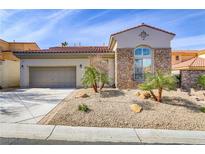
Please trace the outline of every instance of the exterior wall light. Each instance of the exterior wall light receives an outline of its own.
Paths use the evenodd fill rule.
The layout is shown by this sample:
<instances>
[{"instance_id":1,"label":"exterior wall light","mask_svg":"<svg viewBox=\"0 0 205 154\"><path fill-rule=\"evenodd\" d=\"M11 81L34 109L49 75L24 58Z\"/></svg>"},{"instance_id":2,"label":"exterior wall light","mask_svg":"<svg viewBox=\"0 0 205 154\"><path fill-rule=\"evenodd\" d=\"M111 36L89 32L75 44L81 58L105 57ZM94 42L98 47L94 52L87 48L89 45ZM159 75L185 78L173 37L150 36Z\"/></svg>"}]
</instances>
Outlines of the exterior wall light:
<instances>
[{"instance_id":1,"label":"exterior wall light","mask_svg":"<svg viewBox=\"0 0 205 154\"><path fill-rule=\"evenodd\" d=\"M80 68L82 69L82 64L80 64Z\"/></svg>"}]
</instances>

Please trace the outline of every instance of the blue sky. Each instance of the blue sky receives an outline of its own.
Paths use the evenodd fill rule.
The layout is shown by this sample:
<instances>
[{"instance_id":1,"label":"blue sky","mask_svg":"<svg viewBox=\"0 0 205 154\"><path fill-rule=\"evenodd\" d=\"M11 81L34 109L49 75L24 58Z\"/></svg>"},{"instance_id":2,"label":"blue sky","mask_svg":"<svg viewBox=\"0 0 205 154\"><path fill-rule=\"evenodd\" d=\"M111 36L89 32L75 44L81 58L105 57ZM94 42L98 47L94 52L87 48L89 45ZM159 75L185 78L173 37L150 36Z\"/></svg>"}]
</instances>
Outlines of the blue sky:
<instances>
[{"instance_id":1,"label":"blue sky","mask_svg":"<svg viewBox=\"0 0 205 154\"><path fill-rule=\"evenodd\" d=\"M9 41L36 41L41 48L47 48L59 45L61 42L66 41L72 46L80 42L82 46L89 45L99 45L108 44L110 34L135 26L144 22L145 23L176 33L176 36L172 42L172 49L205 49L205 10L0 10L0 38Z\"/></svg>"}]
</instances>

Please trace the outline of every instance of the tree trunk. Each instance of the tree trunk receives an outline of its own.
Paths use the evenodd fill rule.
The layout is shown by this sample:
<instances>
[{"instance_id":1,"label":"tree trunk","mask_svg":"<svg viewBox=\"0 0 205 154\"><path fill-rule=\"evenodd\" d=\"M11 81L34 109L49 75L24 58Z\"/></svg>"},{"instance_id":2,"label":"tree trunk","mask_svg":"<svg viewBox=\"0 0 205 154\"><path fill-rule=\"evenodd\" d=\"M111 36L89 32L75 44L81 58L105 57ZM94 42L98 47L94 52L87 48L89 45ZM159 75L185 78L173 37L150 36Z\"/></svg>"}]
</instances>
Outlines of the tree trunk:
<instances>
[{"instance_id":1,"label":"tree trunk","mask_svg":"<svg viewBox=\"0 0 205 154\"><path fill-rule=\"evenodd\" d=\"M150 92L155 101L158 101L157 97L155 95L151 89Z\"/></svg>"},{"instance_id":2,"label":"tree trunk","mask_svg":"<svg viewBox=\"0 0 205 154\"><path fill-rule=\"evenodd\" d=\"M96 94L98 91L96 82L94 85L93 83L93 88Z\"/></svg>"},{"instance_id":3,"label":"tree trunk","mask_svg":"<svg viewBox=\"0 0 205 154\"><path fill-rule=\"evenodd\" d=\"M104 84L103 82L100 88L101 91L104 87Z\"/></svg>"},{"instance_id":4,"label":"tree trunk","mask_svg":"<svg viewBox=\"0 0 205 154\"><path fill-rule=\"evenodd\" d=\"M161 101L162 97L162 88L159 88L158 91L158 102L161 102L162 100Z\"/></svg>"}]
</instances>

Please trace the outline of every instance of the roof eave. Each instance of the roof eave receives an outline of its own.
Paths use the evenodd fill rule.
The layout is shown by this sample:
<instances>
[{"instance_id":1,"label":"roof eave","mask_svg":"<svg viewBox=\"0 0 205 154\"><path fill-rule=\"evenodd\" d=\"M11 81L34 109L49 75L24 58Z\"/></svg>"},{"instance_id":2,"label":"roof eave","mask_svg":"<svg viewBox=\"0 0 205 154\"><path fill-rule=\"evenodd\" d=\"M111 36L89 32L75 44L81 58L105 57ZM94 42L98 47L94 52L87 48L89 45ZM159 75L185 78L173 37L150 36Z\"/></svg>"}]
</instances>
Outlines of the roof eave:
<instances>
[{"instance_id":1,"label":"roof eave","mask_svg":"<svg viewBox=\"0 0 205 154\"><path fill-rule=\"evenodd\" d=\"M74 58L72 57L87 57L97 55L102 55L104 57L112 57L110 58L114 57L114 53L67 53L51 52L44 53L38 52L29 53L27 52L28 53L22 52L14 52L15 56L16 56L21 59L29 58L33 58L37 59L39 58L41 59L45 57L49 57L53 59L54 58L61 58L59 59L64 58L69 59L70 57Z\"/></svg>"}]
</instances>

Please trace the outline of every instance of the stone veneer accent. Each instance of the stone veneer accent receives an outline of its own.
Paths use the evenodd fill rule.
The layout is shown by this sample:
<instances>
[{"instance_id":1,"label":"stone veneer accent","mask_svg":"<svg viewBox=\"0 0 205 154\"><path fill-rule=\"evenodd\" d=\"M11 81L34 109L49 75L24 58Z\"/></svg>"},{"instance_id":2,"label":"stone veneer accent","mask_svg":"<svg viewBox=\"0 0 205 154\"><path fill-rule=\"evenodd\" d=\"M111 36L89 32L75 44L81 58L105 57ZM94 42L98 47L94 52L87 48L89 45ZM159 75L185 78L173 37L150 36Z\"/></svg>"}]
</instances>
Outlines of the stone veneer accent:
<instances>
[{"instance_id":1,"label":"stone veneer accent","mask_svg":"<svg viewBox=\"0 0 205 154\"><path fill-rule=\"evenodd\" d=\"M161 47L160 49L156 48L158 49L153 49L154 51L154 63L153 61L154 65L154 71L160 70L164 72L169 72L170 74L171 70L171 49L169 48L162 49Z\"/></svg>"},{"instance_id":2,"label":"stone veneer accent","mask_svg":"<svg viewBox=\"0 0 205 154\"><path fill-rule=\"evenodd\" d=\"M181 88L185 90L189 90L191 88L199 88L199 85L197 85L197 80L200 75L205 75L205 70L182 70L180 71L181 77Z\"/></svg>"},{"instance_id":3,"label":"stone veneer accent","mask_svg":"<svg viewBox=\"0 0 205 154\"><path fill-rule=\"evenodd\" d=\"M117 51L117 58L116 56L117 62L117 87L121 89L128 89L137 88L138 83L134 79L134 48L118 48ZM162 48L158 49L158 48L156 49L152 49L153 52L154 50L153 56L154 60L153 65L154 63L154 71L160 69L163 71L170 71L171 69L171 49L160 49Z\"/></svg>"}]
</instances>

